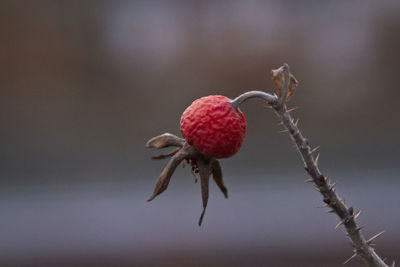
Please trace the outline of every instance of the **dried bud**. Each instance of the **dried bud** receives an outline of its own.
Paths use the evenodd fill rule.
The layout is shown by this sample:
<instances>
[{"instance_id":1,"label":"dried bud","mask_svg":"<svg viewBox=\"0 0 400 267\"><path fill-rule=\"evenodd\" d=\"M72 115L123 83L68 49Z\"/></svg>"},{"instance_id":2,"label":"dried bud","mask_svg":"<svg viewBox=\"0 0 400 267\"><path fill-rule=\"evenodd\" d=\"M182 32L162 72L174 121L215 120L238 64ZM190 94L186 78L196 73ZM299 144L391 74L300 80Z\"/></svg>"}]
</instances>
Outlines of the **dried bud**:
<instances>
[{"instance_id":1,"label":"dried bud","mask_svg":"<svg viewBox=\"0 0 400 267\"><path fill-rule=\"evenodd\" d=\"M279 68L271 70L272 78L275 88L275 93L279 96L277 97L281 97L281 93L283 89L284 81L284 68L283 66ZM290 72L289 77L290 77L290 81L288 91L286 96L286 100L288 100L293 94L295 90L298 85L298 81Z\"/></svg>"}]
</instances>

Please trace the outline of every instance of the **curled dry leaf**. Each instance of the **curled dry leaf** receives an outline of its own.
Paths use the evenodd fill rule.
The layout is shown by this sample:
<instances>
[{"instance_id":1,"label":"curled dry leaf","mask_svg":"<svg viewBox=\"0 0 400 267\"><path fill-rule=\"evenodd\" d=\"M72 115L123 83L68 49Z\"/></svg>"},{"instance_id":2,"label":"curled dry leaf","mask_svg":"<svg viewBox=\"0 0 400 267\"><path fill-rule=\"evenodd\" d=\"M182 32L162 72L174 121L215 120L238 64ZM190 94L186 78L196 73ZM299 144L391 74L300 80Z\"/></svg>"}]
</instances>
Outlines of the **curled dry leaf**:
<instances>
[{"instance_id":1,"label":"curled dry leaf","mask_svg":"<svg viewBox=\"0 0 400 267\"><path fill-rule=\"evenodd\" d=\"M275 92L279 98L280 96L281 98L281 92L283 88L284 82L284 70L283 66L279 68L271 70L272 78L273 82L274 82ZM298 82L296 78L291 73L289 74L290 80L287 96L286 94L286 100L288 100L293 94L297 86L298 86Z\"/></svg>"}]
</instances>

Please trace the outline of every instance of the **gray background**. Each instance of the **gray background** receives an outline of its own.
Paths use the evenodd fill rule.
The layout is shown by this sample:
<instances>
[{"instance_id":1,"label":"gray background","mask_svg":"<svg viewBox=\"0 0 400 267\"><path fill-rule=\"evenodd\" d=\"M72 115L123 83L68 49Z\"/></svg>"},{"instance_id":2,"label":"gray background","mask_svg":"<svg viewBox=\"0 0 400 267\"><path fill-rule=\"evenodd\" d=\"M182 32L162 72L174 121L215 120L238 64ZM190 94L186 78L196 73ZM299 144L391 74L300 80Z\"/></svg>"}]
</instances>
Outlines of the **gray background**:
<instances>
[{"instance_id":1,"label":"gray background","mask_svg":"<svg viewBox=\"0 0 400 267\"><path fill-rule=\"evenodd\" d=\"M221 94L232 98L248 90L273 90L269 70L288 62L300 85L289 105L300 107L292 116L300 118L299 127L314 146L321 145L320 168L338 182L337 190L355 210L362 209L359 222L369 226L362 232L368 237L383 229L387 231L377 242L378 253L384 257L400 260L399 159L400 151L399 132L400 2L393 1L1 1L0 10L0 264L7 266L260 266L339 266L352 252L342 228L334 230L338 218L316 207L322 205L321 196L303 181L307 178L298 155L285 134L280 134L274 114L261 101L251 100L242 106L249 127L241 151L232 158L221 160L230 197L227 201L212 183L208 209L201 229L196 225L201 209L200 190L188 168L177 170L167 191L150 203L146 201L166 161L150 161L151 152L143 146L148 139L164 132L179 134L180 113L195 99L210 94ZM357 258L349 266L363 265Z\"/></svg>"}]
</instances>

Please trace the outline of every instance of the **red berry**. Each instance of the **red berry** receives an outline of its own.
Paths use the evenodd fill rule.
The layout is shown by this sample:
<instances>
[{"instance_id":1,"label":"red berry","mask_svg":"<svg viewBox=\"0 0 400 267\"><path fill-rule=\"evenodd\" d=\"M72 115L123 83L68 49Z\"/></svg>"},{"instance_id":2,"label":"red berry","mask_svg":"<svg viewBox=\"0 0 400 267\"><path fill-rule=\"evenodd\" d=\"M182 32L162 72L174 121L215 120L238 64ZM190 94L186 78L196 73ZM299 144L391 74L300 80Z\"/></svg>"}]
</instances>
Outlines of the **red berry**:
<instances>
[{"instance_id":1,"label":"red berry","mask_svg":"<svg viewBox=\"0 0 400 267\"><path fill-rule=\"evenodd\" d=\"M180 129L182 134L188 143L198 149L202 154L216 158L226 158L235 154L240 148L243 142L246 130L246 121L242 112L238 109L231 108L231 100L224 96L216 95L212 95L195 100L183 113L180 122Z\"/></svg>"}]
</instances>

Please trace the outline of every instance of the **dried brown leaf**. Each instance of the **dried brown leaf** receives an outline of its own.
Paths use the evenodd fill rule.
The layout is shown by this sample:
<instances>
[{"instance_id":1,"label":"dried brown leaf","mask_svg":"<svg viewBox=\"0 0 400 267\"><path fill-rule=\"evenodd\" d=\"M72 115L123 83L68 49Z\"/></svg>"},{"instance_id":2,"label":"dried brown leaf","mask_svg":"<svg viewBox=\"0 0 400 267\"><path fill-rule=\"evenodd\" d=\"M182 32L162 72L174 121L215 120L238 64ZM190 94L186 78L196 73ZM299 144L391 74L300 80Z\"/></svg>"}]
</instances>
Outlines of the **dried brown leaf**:
<instances>
[{"instance_id":1,"label":"dried brown leaf","mask_svg":"<svg viewBox=\"0 0 400 267\"><path fill-rule=\"evenodd\" d=\"M272 78L273 82L274 82L275 92L279 98L280 96L281 98L281 93L283 89L284 81L284 68L283 66L279 68L271 70ZM286 100L288 100L293 94L295 90L298 85L298 82L296 78L290 72L289 77L290 77L290 81L287 95L286 96Z\"/></svg>"}]
</instances>

